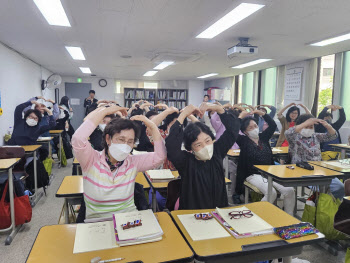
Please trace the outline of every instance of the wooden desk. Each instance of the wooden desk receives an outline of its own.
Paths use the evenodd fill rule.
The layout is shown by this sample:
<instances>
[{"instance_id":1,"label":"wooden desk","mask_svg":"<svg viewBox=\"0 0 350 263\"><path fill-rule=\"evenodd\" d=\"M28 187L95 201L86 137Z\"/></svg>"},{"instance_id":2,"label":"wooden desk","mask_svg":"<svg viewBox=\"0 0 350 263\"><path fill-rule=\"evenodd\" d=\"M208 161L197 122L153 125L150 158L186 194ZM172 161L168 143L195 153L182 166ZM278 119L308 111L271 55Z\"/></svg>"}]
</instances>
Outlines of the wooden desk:
<instances>
[{"instance_id":1,"label":"wooden desk","mask_svg":"<svg viewBox=\"0 0 350 263\"><path fill-rule=\"evenodd\" d=\"M343 176L343 174L338 172L317 166L316 165L314 170L308 170L297 167L294 163L290 165L255 165L262 175L268 178L268 201L272 203L272 181L275 181L282 185L286 187L308 186L313 185L325 186L330 184L332 179L339 176ZM295 169L290 169L286 166L294 166ZM322 192L325 192L324 188Z\"/></svg>"},{"instance_id":2,"label":"wooden desk","mask_svg":"<svg viewBox=\"0 0 350 263\"><path fill-rule=\"evenodd\" d=\"M20 229L22 225L16 227L15 224L15 219L14 200L13 179L13 175L12 170L16 163L17 164L20 160L20 158L12 158L8 159L0 159L0 172L4 172L8 171L8 180L9 184L8 189L9 193L10 205L11 225L8 228L0 230L0 233L11 231L9 235L7 237L5 241L5 245L10 245L15 236Z\"/></svg>"},{"instance_id":3,"label":"wooden desk","mask_svg":"<svg viewBox=\"0 0 350 263\"><path fill-rule=\"evenodd\" d=\"M57 137L58 135L59 139L59 151L61 151L62 145L62 136L63 130L50 130L49 132L52 136ZM59 157L59 163L58 168L61 168L62 163L62 159L61 159L62 157L60 152L59 156L57 152L57 156Z\"/></svg>"},{"instance_id":4,"label":"wooden desk","mask_svg":"<svg viewBox=\"0 0 350 263\"><path fill-rule=\"evenodd\" d=\"M273 157L277 157L281 158L289 156L288 155L288 153L289 147L272 147L272 149ZM238 150L234 150L230 149L227 154L229 158L234 159L238 159L238 158L240 154L239 148Z\"/></svg>"},{"instance_id":5,"label":"wooden desk","mask_svg":"<svg viewBox=\"0 0 350 263\"><path fill-rule=\"evenodd\" d=\"M245 238L237 239L232 236L224 238L197 241L193 241L182 224L177 215L198 213L203 212L210 212L215 209L211 209L207 210L182 210L172 211L171 214L176 223L195 253L195 259L207 262L253 262L296 255L301 253L302 246L322 241L324 239L315 234L300 238L289 240L287 245L270 248L263 248L247 251L242 250L242 245L246 245L272 241L282 240L281 238L274 234ZM277 207L267 202L258 202L244 205L274 227L279 227L299 223L299 220L289 215Z\"/></svg>"},{"instance_id":6,"label":"wooden desk","mask_svg":"<svg viewBox=\"0 0 350 263\"><path fill-rule=\"evenodd\" d=\"M69 203L74 204L80 204L80 201L83 197L83 176L78 176L74 175L76 176L65 176L59 188L56 193L56 197L65 199L65 223L68 224L69 222ZM144 176L143 173L138 173L135 182L139 183L139 184L143 185L144 189L148 189L151 187L150 186Z\"/></svg>"},{"instance_id":7,"label":"wooden desk","mask_svg":"<svg viewBox=\"0 0 350 263\"><path fill-rule=\"evenodd\" d=\"M350 146L347 144L329 144L329 146L333 147L335 151L340 151L341 153L341 159L345 159L346 157L346 152L349 151L350 151Z\"/></svg>"},{"instance_id":8,"label":"wooden desk","mask_svg":"<svg viewBox=\"0 0 350 263\"><path fill-rule=\"evenodd\" d=\"M34 185L35 193L30 197L31 201L31 206L33 207L36 205L43 195L44 194L43 191L39 193L38 194L37 179L37 161L36 163L37 155L37 150L41 148L43 146L41 145L27 145L23 146L20 146L25 149L25 154L28 155L33 156L33 160L36 160L33 162L34 168Z\"/></svg>"},{"instance_id":9,"label":"wooden desk","mask_svg":"<svg viewBox=\"0 0 350 263\"><path fill-rule=\"evenodd\" d=\"M191 262L193 259L193 253L172 221L169 215L164 212L159 212L156 216L164 233L162 241L137 245L113 248L113 249L95 251L83 253L73 254L74 240L75 240L76 224L66 225L55 225L42 227L39 232L27 259L27 263L45 263L49 262L52 263L70 262L83 263L90 262L91 259L98 256L104 259L110 259L119 257L126 258L121 261L116 261L122 263L140 260L145 263L164 262Z\"/></svg>"},{"instance_id":10,"label":"wooden desk","mask_svg":"<svg viewBox=\"0 0 350 263\"><path fill-rule=\"evenodd\" d=\"M147 181L152 189L152 208L153 212L156 212L157 201L156 198L156 191L158 190L162 190L167 189L169 182L156 183L152 183L152 182L148 176L144 173L144 177ZM172 171L172 173L176 180L179 176L179 175L178 171ZM231 183L231 180L225 177L225 183L227 184Z\"/></svg>"},{"instance_id":11,"label":"wooden desk","mask_svg":"<svg viewBox=\"0 0 350 263\"><path fill-rule=\"evenodd\" d=\"M347 168L343 168L331 165L330 163L339 163L339 161L337 160L334 160L330 161L309 161L310 164L318 166L325 168L342 173L345 175L342 177L346 177L350 176L350 166Z\"/></svg>"}]
</instances>

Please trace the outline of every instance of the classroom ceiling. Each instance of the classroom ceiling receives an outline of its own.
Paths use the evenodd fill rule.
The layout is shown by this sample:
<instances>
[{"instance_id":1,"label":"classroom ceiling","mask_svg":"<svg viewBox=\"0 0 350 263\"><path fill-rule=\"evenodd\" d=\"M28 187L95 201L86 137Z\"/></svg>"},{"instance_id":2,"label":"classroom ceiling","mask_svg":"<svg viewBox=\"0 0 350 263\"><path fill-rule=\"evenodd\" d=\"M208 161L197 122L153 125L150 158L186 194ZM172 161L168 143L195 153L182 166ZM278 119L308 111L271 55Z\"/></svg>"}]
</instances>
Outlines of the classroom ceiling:
<instances>
[{"instance_id":1,"label":"classroom ceiling","mask_svg":"<svg viewBox=\"0 0 350 263\"><path fill-rule=\"evenodd\" d=\"M220 73L215 78L221 78L329 54L350 50L350 40L324 47L310 47L308 43L350 32L349 14L350 10L350 0L277 0L175 0L61 0L72 27L64 27L50 26L44 18L32 0L0 0L0 41L15 49L44 67L63 76L85 76L79 71L79 66L87 66L91 68L92 73L100 77L108 77L121 79L170 80L192 79L208 73ZM212 39L198 39L194 37L242 2L265 4L264 8ZM259 46L259 55L236 57L229 59L226 55L226 49L238 43L238 37L250 37L250 44ZM174 59L175 64L161 71L153 77L143 77L144 73L156 66L158 61ZM87 61L74 61L65 49L65 45L82 47ZM231 69L231 67L260 58L270 58L274 60L244 69ZM129 54L132 58L121 58Z\"/></svg>"}]
</instances>

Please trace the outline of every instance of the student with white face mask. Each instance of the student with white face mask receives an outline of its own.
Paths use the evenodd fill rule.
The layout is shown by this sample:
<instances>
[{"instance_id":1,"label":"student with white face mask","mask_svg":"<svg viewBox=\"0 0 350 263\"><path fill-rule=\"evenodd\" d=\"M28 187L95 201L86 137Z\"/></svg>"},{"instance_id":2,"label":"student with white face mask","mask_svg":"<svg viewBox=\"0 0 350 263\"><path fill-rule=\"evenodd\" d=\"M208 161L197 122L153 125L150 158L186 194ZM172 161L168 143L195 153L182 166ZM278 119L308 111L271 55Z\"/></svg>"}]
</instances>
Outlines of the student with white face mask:
<instances>
[{"instance_id":1,"label":"student with white face mask","mask_svg":"<svg viewBox=\"0 0 350 263\"><path fill-rule=\"evenodd\" d=\"M240 153L237 170L237 180L236 191L239 195L243 193L243 185L245 180L257 187L264 195L262 201L267 201L267 195L268 187L267 180L262 177L253 165L272 165L274 164L272 152L269 142L277 126L273 119L269 115L264 112L256 109L253 113L258 115L263 118L269 127L260 134L257 120L252 117L245 117L249 114L247 112L243 112L244 119L241 122L241 130L245 135L238 135L237 143L240 147ZM291 187L284 187L281 185L274 182L272 195L273 201L278 197L275 188L284 196L284 210L288 213L292 215L294 210L295 200L294 189Z\"/></svg>"},{"instance_id":2,"label":"student with white face mask","mask_svg":"<svg viewBox=\"0 0 350 263\"><path fill-rule=\"evenodd\" d=\"M228 202L223 165L223 160L232 146L235 142L239 131L239 119L233 115L226 113L222 106L213 104L203 103L199 109L191 105L184 108L175 122L171 127L169 134L166 140L167 155L169 160L173 163L181 176L181 190L179 204L179 209L205 209L228 206ZM200 122L191 123L183 131L183 124L185 119L192 114L196 114L201 116L207 111L213 111L218 113L221 120L226 129L220 138L214 142L215 138L209 127ZM183 141L187 151L181 149Z\"/></svg>"},{"instance_id":3,"label":"student with white face mask","mask_svg":"<svg viewBox=\"0 0 350 263\"><path fill-rule=\"evenodd\" d=\"M290 129L285 132L285 136L289 143L289 152L292 159L292 163L297 163L301 161L321 161L321 143L331 141L337 138L337 134L335 129L328 123L324 120L314 118L314 116L310 114L301 114L296 122L296 126ZM344 195L344 187L339 179L336 178L332 180L330 187L331 193L337 198L342 199ZM316 124L321 125L328 131L325 133L316 133L314 127Z\"/></svg>"},{"instance_id":4,"label":"student with white face mask","mask_svg":"<svg viewBox=\"0 0 350 263\"><path fill-rule=\"evenodd\" d=\"M88 139L91 134L107 115L114 114L119 111L126 117L128 109L114 105L110 107L102 107L95 110L88 115L83 123L77 130L73 136L72 143L75 155L81 166L84 180L84 199L86 206L86 218L111 218L114 213L121 213L136 210L134 199L135 180L137 173L156 168L162 163L166 156L166 152L164 143L159 133L157 126L143 115L133 116L130 120L121 118L112 120L106 127L103 134L103 144L104 148L101 152L93 149ZM137 155L129 155L140 135L139 127L134 121L142 121L150 130L154 139L154 152Z\"/></svg>"}]
</instances>

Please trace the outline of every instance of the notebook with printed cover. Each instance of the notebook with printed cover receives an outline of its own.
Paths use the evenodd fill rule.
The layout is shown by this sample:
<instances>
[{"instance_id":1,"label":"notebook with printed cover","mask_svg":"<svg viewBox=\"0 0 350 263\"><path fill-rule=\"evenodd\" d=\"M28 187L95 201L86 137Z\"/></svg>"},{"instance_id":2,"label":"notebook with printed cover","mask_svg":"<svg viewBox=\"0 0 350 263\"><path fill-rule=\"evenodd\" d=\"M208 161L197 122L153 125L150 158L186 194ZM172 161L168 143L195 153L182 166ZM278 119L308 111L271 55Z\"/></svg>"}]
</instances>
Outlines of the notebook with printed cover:
<instances>
[{"instance_id":1,"label":"notebook with printed cover","mask_svg":"<svg viewBox=\"0 0 350 263\"><path fill-rule=\"evenodd\" d=\"M150 170L146 171L146 174L150 179L153 183L162 182L168 182L174 179L176 179L175 178L170 169L162 169L158 170Z\"/></svg>"},{"instance_id":2,"label":"notebook with printed cover","mask_svg":"<svg viewBox=\"0 0 350 263\"><path fill-rule=\"evenodd\" d=\"M114 214L113 218L115 233L115 238L118 245L123 246L132 245L150 242L160 241L162 238L163 232L155 216L151 210L142 210L144 211L139 211L123 213ZM124 228L123 225L127 224L132 223L130 227ZM140 220L141 225L137 225L137 220Z\"/></svg>"},{"instance_id":3,"label":"notebook with printed cover","mask_svg":"<svg viewBox=\"0 0 350 263\"><path fill-rule=\"evenodd\" d=\"M273 231L273 227L257 215L252 211L247 208L248 207L243 206L243 207L223 209L217 208L216 209L215 213L220 216L222 220L219 219L219 222L222 221L226 222L228 226L234 230L237 234L242 235L250 235L250 236L266 234L270 234L274 233ZM233 212L237 213L247 211L248 209L253 216L249 217L242 216L235 219L230 217L229 212Z\"/></svg>"}]
</instances>

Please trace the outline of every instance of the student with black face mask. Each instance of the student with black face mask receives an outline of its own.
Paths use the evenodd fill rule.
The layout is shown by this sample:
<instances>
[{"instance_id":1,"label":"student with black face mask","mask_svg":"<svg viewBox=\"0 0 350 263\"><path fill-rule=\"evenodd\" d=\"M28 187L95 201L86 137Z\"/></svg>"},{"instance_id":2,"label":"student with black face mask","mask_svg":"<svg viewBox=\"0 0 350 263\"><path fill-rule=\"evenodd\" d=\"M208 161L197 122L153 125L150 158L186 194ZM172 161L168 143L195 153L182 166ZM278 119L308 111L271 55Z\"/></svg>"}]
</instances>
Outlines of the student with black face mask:
<instances>
[{"instance_id":1,"label":"student with black face mask","mask_svg":"<svg viewBox=\"0 0 350 263\"><path fill-rule=\"evenodd\" d=\"M325 160L336 158L336 157L338 153L333 151L333 148L328 144L340 144L341 142L341 138L339 132L340 128L342 127L346 120L346 115L344 110L343 107L335 105L329 105L324 108L318 116L318 119L322 119L326 121L328 123L336 130L337 134L337 138L331 141L321 143L322 159ZM315 125L315 132L320 133L325 133L327 132L326 128L322 125ZM333 115L332 112L339 110L339 118L336 122L332 123L333 119ZM331 113L327 111L330 109Z\"/></svg>"}]
</instances>

